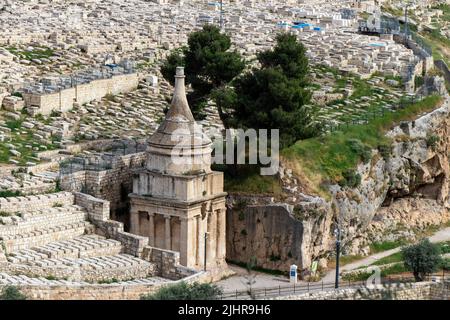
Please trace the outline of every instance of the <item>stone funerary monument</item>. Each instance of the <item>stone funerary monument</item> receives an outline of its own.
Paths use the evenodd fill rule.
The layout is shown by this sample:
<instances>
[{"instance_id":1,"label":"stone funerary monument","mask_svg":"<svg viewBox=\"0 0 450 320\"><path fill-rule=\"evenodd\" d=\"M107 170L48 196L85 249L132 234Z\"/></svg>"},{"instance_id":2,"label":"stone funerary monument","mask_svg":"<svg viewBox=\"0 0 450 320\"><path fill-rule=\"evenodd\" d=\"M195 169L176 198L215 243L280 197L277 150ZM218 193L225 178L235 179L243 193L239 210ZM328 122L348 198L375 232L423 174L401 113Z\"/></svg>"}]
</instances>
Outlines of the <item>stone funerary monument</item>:
<instances>
[{"instance_id":1,"label":"stone funerary monument","mask_svg":"<svg viewBox=\"0 0 450 320\"><path fill-rule=\"evenodd\" d=\"M223 173L211 171L211 141L196 124L186 98L184 68L178 67L176 73L175 91L170 108L164 120L149 141L145 168L136 170L133 179L133 193L130 194L131 204L130 228L132 233L148 237L151 246L180 252L180 264L198 269L205 267L210 268L224 267L225 263L226 239L225 240L226 222L225 194L223 190ZM172 156L182 152L183 157Z\"/></svg>"}]
</instances>

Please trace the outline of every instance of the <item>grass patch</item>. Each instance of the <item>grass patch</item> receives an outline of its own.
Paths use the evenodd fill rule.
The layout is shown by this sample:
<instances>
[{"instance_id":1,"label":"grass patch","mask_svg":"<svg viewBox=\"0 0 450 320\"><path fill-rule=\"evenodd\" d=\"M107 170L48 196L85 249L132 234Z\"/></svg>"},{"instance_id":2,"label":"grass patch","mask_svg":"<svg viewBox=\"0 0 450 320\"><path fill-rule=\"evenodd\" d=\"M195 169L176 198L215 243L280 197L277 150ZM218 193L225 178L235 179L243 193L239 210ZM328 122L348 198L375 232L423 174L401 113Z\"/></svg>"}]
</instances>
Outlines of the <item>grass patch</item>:
<instances>
[{"instance_id":1,"label":"grass patch","mask_svg":"<svg viewBox=\"0 0 450 320\"><path fill-rule=\"evenodd\" d=\"M313 186L312 190L324 189L322 184L330 182L336 183L344 179L344 173L354 170L359 162L363 160L361 149L355 148L351 141L356 139L360 141L363 150L367 147L375 149L392 145L392 141L384 135L386 132L401 121L412 120L422 113L431 111L437 108L442 102L442 97L435 95L431 95L418 102L407 105L402 109L395 112L385 114L377 118L370 120L367 125L352 125L324 136L303 140L286 149L282 150L281 154L283 158L289 162L298 164L294 169L298 176L307 178Z\"/></svg>"},{"instance_id":2,"label":"grass patch","mask_svg":"<svg viewBox=\"0 0 450 320\"><path fill-rule=\"evenodd\" d=\"M384 265L394 263L403 262L403 257L401 252L398 252L383 258L371 264L372 265ZM448 242L443 242L437 243L438 246L441 254L443 254L450 253L450 241L446 241Z\"/></svg>"},{"instance_id":3,"label":"grass patch","mask_svg":"<svg viewBox=\"0 0 450 320\"><path fill-rule=\"evenodd\" d=\"M381 271L381 277L386 277L391 275L403 273L408 272L403 263L397 263ZM342 280L347 281L363 281L368 279L373 273L374 272L361 272L357 273L350 273L343 276L342 275Z\"/></svg>"},{"instance_id":4,"label":"grass patch","mask_svg":"<svg viewBox=\"0 0 450 320\"><path fill-rule=\"evenodd\" d=\"M4 191L0 191L0 198L15 197L21 196L23 194L19 191L3 190Z\"/></svg>"},{"instance_id":5,"label":"grass patch","mask_svg":"<svg viewBox=\"0 0 450 320\"><path fill-rule=\"evenodd\" d=\"M364 256L360 255L342 255L344 256L340 256L339 265L341 266L345 265L364 259ZM328 264L327 268L330 269L334 269L336 266L336 261L335 259L331 259Z\"/></svg>"},{"instance_id":6,"label":"grass patch","mask_svg":"<svg viewBox=\"0 0 450 320\"><path fill-rule=\"evenodd\" d=\"M224 172L224 188L226 192L237 193L248 193L281 195L282 191L280 182L276 176L264 176L260 175L260 168L255 165L246 165L238 166L235 171L231 166L219 165L213 165L213 170Z\"/></svg>"},{"instance_id":7,"label":"grass patch","mask_svg":"<svg viewBox=\"0 0 450 320\"><path fill-rule=\"evenodd\" d=\"M9 47L7 48L6 48L9 52L18 57L21 59L28 60L30 61L34 59L47 59L54 55L54 51L51 49L47 47L34 48L32 51L22 50L15 47Z\"/></svg>"},{"instance_id":8,"label":"grass patch","mask_svg":"<svg viewBox=\"0 0 450 320\"><path fill-rule=\"evenodd\" d=\"M402 254L400 251L389 256L383 258L377 261L370 265L384 265L394 263L402 262L403 260Z\"/></svg>"},{"instance_id":9,"label":"grass patch","mask_svg":"<svg viewBox=\"0 0 450 320\"><path fill-rule=\"evenodd\" d=\"M26 116L22 115L20 119L16 120L10 120L6 121L6 126L11 129L11 143L16 146L16 151L20 152L20 157L15 158L11 154L9 148L7 148L5 144L0 144L0 163L8 163L12 158L18 161L20 165L24 165L29 161L38 162L32 157L36 157L36 151L53 150L59 147L54 143L60 140L60 138L54 137L49 138L48 143L40 142L33 136L34 131L33 130L22 127L22 123L26 120ZM45 120L44 123L49 124Z\"/></svg>"},{"instance_id":10,"label":"grass patch","mask_svg":"<svg viewBox=\"0 0 450 320\"><path fill-rule=\"evenodd\" d=\"M340 257L340 265L345 265L359 260L363 259L363 256L361 255L347 255Z\"/></svg>"},{"instance_id":11,"label":"grass patch","mask_svg":"<svg viewBox=\"0 0 450 320\"><path fill-rule=\"evenodd\" d=\"M406 244L405 241L401 240L396 240L398 241L392 241L376 242L371 244L370 246L370 250L371 254L382 252L396 248L397 248Z\"/></svg>"}]
</instances>

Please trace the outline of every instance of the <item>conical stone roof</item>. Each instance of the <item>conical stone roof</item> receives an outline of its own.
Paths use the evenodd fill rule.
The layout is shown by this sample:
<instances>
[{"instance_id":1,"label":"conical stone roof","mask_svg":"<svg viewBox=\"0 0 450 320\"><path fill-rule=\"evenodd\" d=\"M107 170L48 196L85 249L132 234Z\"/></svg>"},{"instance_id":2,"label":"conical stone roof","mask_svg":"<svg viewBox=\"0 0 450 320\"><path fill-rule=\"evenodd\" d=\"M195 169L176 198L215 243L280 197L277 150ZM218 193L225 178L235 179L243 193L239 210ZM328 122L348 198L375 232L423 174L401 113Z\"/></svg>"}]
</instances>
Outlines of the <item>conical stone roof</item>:
<instances>
[{"instance_id":1,"label":"conical stone roof","mask_svg":"<svg viewBox=\"0 0 450 320\"><path fill-rule=\"evenodd\" d=\"M211 172L211 147L212 143L208 136L204 134L201 126L197 125L192 114L186 97L184 68L177 67L175 78L175 89L170 108L166 115L164 120L149 140L147 152L147 169L174 175L186 175L194 173L192 172L202 173Z\"/></svg>"},{"instance_id":2,"label":"conical stone roof","mask_svg":"<svg viewBox=\"0 0 450 320\"><path fill-rule=\"evenodd\" d=\"M199 126L197 126L187 101L185 87L185 82L184 67L177 67L175 78L175 89L170 108L166 115L164 120L149 140L149 146L160 148L170 149L176 146L183 146L187 147L191 145L192 149L201 148L211 144L211 140L205 135Z\"/></svg>"}]
</instances>

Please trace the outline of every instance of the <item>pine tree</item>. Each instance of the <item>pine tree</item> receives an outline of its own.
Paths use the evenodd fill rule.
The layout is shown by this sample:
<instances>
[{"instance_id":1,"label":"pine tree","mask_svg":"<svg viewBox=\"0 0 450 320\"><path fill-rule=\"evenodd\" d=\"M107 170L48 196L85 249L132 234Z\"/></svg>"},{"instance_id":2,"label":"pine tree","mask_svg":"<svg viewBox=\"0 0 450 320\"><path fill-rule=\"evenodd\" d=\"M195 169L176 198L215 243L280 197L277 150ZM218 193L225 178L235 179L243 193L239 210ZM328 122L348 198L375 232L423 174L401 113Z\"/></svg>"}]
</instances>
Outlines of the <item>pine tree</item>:
<instances>
[{"instance_id":1,"label":"pine tree","mask_svg":"<svg viewBox=\"0 0 450 320\"><path fill-rule=\"evenodd\" d=\"M203 108L209 96L213 90L226 85L233 79L243 71L245 64L239 53L231 50L231 40L229 36L221 32L218 27L211 25L205 25L202 30L190 34L188 40L188 45L184 47L177 49L170 54L161 68L161 72L166 80L173 84L175 71L177 66L184 66L186 75L186 83L191 85L192 91L188 93L188 100L194 115L197 119L201 117Z\"/></svg>"}]
</instances>

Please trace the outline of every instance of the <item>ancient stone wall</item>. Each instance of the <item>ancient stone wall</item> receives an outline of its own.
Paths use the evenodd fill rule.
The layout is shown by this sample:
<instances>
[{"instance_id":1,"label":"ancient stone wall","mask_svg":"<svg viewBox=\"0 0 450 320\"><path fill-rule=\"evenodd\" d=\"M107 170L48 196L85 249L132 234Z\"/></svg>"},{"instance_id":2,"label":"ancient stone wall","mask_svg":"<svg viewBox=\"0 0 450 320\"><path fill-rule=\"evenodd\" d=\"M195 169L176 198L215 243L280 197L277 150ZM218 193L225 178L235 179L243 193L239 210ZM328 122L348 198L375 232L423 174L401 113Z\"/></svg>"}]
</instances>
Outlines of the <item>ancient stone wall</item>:
<instances>
[{"instance_id":1,"label":"ancient stone wall","mask_svg":"<svg viewBox=\"0 0 450 320\"><path fill-rule=\"evenodd\" d=\"M117 75L107 79L94 80L88 83L79 85L50 94L42 94L26 93L23 95L26 107L27 106L39 107L34 113L40 113L44 115L49 115L53 110L65 112L71 110L75 101L80 104L84 104L95 100L99 100L109 94L116 95L120 93L130 92L138 88L139 80L139 75L136 73L129 74Z\"/></svg>"},{"instance_id":2,"label":"ancient stone wall","mask_svg":"<svg viewBox=\"0 0 450 320\"><path fill-rule=\"evenodd\" d=\"M0 198L0 211L12 213L13 212L23 211L24 212L32 210L44 210L52 207L56 205L70 205L74 203L74 195L69 192L59 192L59 193L31 196L16 197Z\"/></svg>"},{"instance_id":3,"label":"ancient stone wall","mask_svg":"<svg viewBox=\"0 0 450 320\"><path fill-rule=\"evenodd\" d=\"M111 220L102 221L101 219L92 221L97 228L96 233L105 237L120 241L124 247L124 252L134 256L140 257L143 253L144 247L148 245L148 238L136 235L129 233L123 231L123 224L119 222Z\"/></svg>"},{"instance_id":4,"label":"ancient stone wall","mask_svg":"<svg viewBox=\"0 0 450 320\"><path fill-rule=\"evenodd\" d=\"M50 285L46 286L40 285L22 285L18 286L22 293L31 299L36 300L138 300L143 294L150 294L156 291L164 285L174 284L179 281L166 282L151 284L138 284L134 283L128 284L94 284L88 285L84 284L72 285ZM196 282L210 282L211 276L207 273L200 272L181 280L189 283ZM0 289L4 286L0 285Z\"/></svg>"},{"instance_id":5,"label":"ancient stone wall","mask_svg":"<svg viewBox=\"0 0 450 320\"><path fill-rule=\"evenodd\" d=\"M62 279L70 281L83 281L95 283L96 282L109 281L112 279L119 281L127 281L135 279L143 279L157 275L155 265L149 264L135 264L132 266L109 268L105 269L85 268L79 268L74 271L74 267L60 266L36 266L21 264L15 264L9 263L2 266L2 271L12 275L23 275L32 278L40 277L49 278ZM108 255L109 253L102 247L99 254ZM112 249L110 255L114 254ZM179 279L182 277L172 278L175 279Z\"/></svg>"},{"instance_id":6,"label":"ancient stone wall","mask_svg":"<svg viewBox=\"0 0 450 320\"><path fill-rule=\"evenodd\" d=\"M272 298L268 298L268 300L450 300L450 283L444 283L422 282L424 283L398 284L382 286L379 288L352 288L305 293L294 295Z\"/></svg>"},{"instance_id":7,"label":"ancient stone wall","mask_svg":"<svg viewBox=\"0 0 450 320\"><path fill-rule=\"evenodd\" d=\"M132 181L133 169L141 167L145 161L146 153L142 152L118 157L114 159L111 165L113 169L98 171L79 171L72 173L62 175L60 185L62 189L75 192L81 191L110 202L110 210L112 219L120 221L125 224L127 230L129 221L128 217L129 203L128 194L132 192Z\"/></svg>"},{"instance_id":8,"label":"ancient stone wall","mask_svg":"<svg viewBox=\"0 0 450 320\"><path fill-rule=\"evenodd\" d=\"M184 267L179 264L180 256L179 252L157 248L149 246L145 246L143 253L142 258L155 264L159 275L165 278L176 280L190 276L197 272L193 269Z\"/></svg>"},{"instance_id":9,"label":"ancient stone wall","mask_svg":"<svg viewBox=\"0 0 450 320\"><path fill-rule=\"evenodd\" d=\"M75 197L75 204L81 206L87 210L88 214L90 220L96 220L105 221L109 219L110 213L109 202L105 200L99 199L89 195L77 192L78 193L74 193Z\"/></svg>"}]
</instances>

